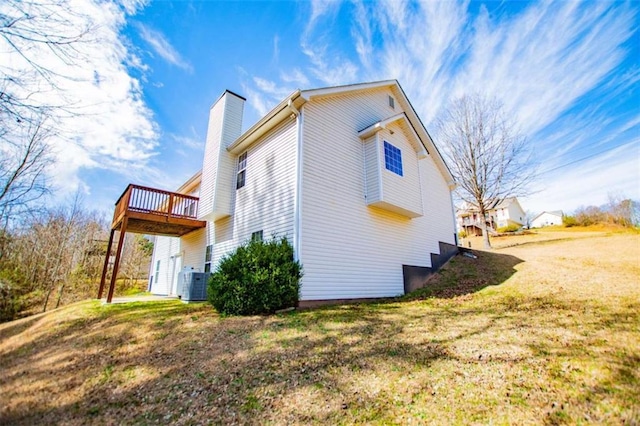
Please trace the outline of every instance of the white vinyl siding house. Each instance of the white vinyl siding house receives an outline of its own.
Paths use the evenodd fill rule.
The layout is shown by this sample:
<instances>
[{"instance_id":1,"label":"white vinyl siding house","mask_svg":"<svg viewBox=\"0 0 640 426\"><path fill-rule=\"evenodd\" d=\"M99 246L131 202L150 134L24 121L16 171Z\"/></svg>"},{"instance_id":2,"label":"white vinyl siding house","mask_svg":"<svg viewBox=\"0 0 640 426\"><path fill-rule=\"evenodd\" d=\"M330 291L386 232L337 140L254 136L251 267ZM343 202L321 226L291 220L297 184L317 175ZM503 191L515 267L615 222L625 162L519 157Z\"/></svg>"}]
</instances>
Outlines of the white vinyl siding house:
<instances>
[{"instance_id":1,"label":"white vinyl siding house","mask_svg":"<svg viewBox=\"0 0 640 426\"><path fill-rule=\"evenodd\" d=\"M154 243L154 249L150 274L151 278L150 290L154 293L172 295L176 294L176 287L177 283L176 278L177 274L181 269L181 260L180 239L172 237L156 236Z\"/></svg>"},{"instance_id":2,"label":"white vinyl siding house","mask_svg":"<svg viewBox=\"0 0 640 426\"><path fill-rule=\"evenodd\" d=\"M433 173L435 166L429 155L420 161L409 140L411 136L394 125L363 141L357 132L398 112L389 107L388 97L391 93L387 87L341 96L327 96L304 105L301 238L300 256L305 272L300 300L317 300L384 297L404 294L402 265L431 267L430 253L439 253L438 241L454 243L454 226L449 188L441 173ZM402 151L404 177L385 169L383 144L373 145L377 136L379 141L388 140ZM368 206L366 196L384 198L388 192L388 203L410 208L418 214L401 214L391 208ZM443 209L444 220L438 222L423 214L422 201L426 204L435 203L437 209ZM370 176L377 173L382 181L375 186ZM425 182L426 191L421 191L421 182ZM433 240L429 235L440 237Z\"/></svg>"},{"instance_id":3,"label":"white vinyl siding house","mask_svg":"<svg viewBox=\"0 0 640 426\"><path fill-rule=\"evenodd\" d=\"M391 81L295 92L244 133L240 134L244 99L228 91L212 106L200 184L194 191L200 198L199 217L207 221L207 227L178 238L160 237L154 251L154 261L160 260L159 281L151 284L152 293L172 295L172 278L179 258L180 267L204 271L208 245L210 249L210 266L213 270L221 259L241 244L253 238L287 237L304 269L301 290L301 301L388 297L403 294L406 289L405 267L431 271L433 258L441 255L442 244L455 245L455 224L451 199L452 177L425 129L396 81Z\"/></svg>"},{"instance_id":4,"label":"white vinyl siding house","mask_svg":"<svg viewBox=\"0 0 640 426\"><path fill-rule=\"evenodd\" d=\"M213 258L215 264L225 255L242 243L249 240L254 232L262 231L265 238L269 238L273 235L285 236L292 241L293 235L296 152L296 127L295 120L289 119L272 130L247 150L246 181L242 188L235 190L233 216L227 219L209 223L208 244L214 244Z\"/></svg>"},{"instance_id":5,"label":"white vinyl siding house","mask_svg":"<svg viewBox=\"0 0 640 426\"><path fill-rule=\"evenodd\" d=\"M546 211L541 213L534 218L531 223L531 228L540 228L546 226L558 225L562 225L563 221L563 211L556 211L546 212Z\"/></svg>"}]
</instances>

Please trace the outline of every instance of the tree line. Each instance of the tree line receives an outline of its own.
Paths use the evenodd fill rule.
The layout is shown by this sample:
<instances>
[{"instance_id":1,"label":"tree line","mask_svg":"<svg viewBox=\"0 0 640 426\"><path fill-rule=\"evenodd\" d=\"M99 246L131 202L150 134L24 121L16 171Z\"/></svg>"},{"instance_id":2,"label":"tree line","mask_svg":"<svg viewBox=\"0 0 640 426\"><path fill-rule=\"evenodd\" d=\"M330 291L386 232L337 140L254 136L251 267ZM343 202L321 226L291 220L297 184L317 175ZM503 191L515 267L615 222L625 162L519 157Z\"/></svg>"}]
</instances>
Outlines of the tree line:
<instances>
[{"instance_id":1,"label":"tree line","mask_svg":"<svg viewBox=\"0 0 640 426\"><path fill-rule=\"evenodd\" d=\"M46 311L68 303L97 296L98 285L106 255L109 227L107 222L99 212L87 210L77 200L67 205L34 212L18 224L0 229L0 321L5 321L29 314ZM146 290L150 260L153 248L152 242L140 235L127 234L122 255L117 292Z\"/></svg>"},{"instance_id":2,"label":"tree line","mask_svg":"<svg viewBox=\"0 0 640 426\"><path fill-rule=\"evenodd\" d=\"M573 215L567 215L563 217L563 223L565 227L582 226L589 226L599 224L615 225L628 228L640 226L640 204L634 200L620 196L616 196L610 195L608 204L601 206L584 206L577 209Z\"/></svg>"}]
</instances>

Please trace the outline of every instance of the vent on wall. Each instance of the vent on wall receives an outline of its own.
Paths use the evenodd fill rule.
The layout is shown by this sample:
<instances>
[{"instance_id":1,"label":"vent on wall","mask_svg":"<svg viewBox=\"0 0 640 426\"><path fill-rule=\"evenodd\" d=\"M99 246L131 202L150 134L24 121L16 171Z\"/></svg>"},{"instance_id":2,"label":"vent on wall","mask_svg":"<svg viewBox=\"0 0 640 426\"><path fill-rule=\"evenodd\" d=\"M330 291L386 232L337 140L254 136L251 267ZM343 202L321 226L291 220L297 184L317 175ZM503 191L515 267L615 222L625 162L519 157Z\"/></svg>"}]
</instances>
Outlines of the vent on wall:
<instances>
[{"instance_id":1,"label":"vent on wall","mask_svg":"<svg viewBox=\"0 0 640 426\"><path fill-rule=\"evenodd\" d=\"M392 96L388 96L388 101L389 105L393 110L395 107L395 101L393 97Z\"/></svg>"}]
</instances>

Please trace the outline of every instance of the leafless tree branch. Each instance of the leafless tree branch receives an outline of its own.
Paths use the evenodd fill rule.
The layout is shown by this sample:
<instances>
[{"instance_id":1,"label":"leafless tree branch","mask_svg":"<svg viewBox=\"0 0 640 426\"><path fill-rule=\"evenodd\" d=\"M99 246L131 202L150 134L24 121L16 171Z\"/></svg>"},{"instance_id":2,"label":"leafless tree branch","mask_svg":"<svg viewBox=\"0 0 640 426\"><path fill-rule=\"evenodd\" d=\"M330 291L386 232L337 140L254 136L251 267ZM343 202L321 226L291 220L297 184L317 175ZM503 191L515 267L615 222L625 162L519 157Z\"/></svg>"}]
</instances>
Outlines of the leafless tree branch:
<instances>
[{"instance_id":1,"label":"leafless tree branch","mask_svg":"<svg viewBox=\"0 0 640 426\"><path fill-rule=\"evenodd\" d=\"M536 176L536 168L530 148L526 140L517 130L516 126L504 116L503 108L498 102L476 94L459 98L453 102L438 122L438 135L443 147L447 163L458 184L456 195L468 205L477 208L482 219L492 206L509 197L529 195L529 188ZM491 247L485 221L482 221L485 247Z\"/></svg>"}]
</instances>

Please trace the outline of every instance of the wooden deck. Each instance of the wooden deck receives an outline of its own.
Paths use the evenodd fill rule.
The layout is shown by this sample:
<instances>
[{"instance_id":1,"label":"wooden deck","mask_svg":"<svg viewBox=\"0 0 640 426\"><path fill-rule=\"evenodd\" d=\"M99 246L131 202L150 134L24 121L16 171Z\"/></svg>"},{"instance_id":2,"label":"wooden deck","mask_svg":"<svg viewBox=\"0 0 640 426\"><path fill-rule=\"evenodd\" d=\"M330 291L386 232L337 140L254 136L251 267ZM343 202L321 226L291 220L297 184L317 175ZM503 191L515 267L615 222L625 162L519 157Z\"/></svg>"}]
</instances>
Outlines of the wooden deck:
<instances>
[{"instance_id":1,"label":"wooden deck","mask_svg":"<svg viewBox=\"0 0 640 426\"><path fill-rule=\"evenodd\" d=\"M98 299L102 298L110 262L112 245L114 241L115 232L119 230L119 236L106 302L111 304L124 240L126 232L179 237L206 227L206 222L197 219L199 198L183 194L129 184L116 203L104 265L98 293Z\"/></svg>"},{"instance_id":2,"label":"wooden deck","mask_svg":"<svg viewBox=\"0 0 640 426\"><path fill-rule=\"evenodd\" d=\"M173 236L178 237L189 233L195 230L206 227L206 222L197 220L199 198L192 196L151 188L130 184L117 201L111 226L112 230L121 230L125 217L127 221L126 230L130 232L157 235Z\"/></svg>"}]
</instances>

